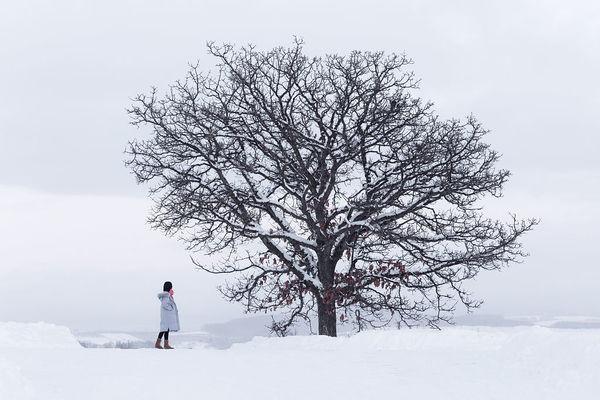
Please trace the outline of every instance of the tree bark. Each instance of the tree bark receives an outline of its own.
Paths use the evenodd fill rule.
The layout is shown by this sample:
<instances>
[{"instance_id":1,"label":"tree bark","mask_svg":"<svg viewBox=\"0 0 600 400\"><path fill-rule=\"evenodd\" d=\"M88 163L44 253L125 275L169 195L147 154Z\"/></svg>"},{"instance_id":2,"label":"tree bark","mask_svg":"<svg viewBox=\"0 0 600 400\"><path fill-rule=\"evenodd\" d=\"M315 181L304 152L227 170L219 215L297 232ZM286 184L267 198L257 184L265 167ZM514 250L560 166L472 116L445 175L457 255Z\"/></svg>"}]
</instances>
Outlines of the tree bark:
<instances>
[{"instance_id":1,"label":"tree bark","mask_svg":"<svg viewBox=\"0 0 600 400\"><path fill-rule=\"evenodd\" d=\"M327 303L322 300L318 300L318 321L319 335L325 335L335 337L337 336L337 322L335 304L334 302Z\"/></svg>"}]
</instances>

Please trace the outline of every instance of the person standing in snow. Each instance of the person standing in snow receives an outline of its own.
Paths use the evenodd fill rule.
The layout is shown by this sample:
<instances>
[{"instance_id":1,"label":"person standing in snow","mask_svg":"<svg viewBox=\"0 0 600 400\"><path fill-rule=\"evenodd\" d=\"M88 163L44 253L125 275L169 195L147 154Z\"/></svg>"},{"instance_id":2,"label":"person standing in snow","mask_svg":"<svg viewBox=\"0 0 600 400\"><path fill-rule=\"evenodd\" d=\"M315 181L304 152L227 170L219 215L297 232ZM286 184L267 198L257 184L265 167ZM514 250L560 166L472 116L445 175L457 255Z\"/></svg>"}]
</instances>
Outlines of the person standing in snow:
<instances>
[{"instance_id":1,"label":"person standing in snow","mask_svg":"<svg viewBox=\"0 0 600 400\"><path fill-rule=\"evenodd\" d=\"M163 284L163 292L159 293L157 296L161 303L161 310L160 331L155 344L155 348L162 349L173 349L169 343L169 333L179 331L180 328L178 310L173 298L174 291L173 290L173 286L171 282L168 281ZM164 347L161 345L161 341L164 336Z\"/></svg>"}]
</instances>

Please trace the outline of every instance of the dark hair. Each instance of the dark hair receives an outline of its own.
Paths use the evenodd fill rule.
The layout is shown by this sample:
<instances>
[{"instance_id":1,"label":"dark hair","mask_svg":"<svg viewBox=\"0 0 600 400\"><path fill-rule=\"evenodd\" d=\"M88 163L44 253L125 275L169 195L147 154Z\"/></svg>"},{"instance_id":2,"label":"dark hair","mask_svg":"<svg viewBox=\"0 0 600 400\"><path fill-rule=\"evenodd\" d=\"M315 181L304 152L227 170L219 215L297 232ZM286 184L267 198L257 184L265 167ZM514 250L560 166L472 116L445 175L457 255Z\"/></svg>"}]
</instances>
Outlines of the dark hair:
<instances>
[{"instance_id":1,"label":"dark hair","mask_svg":"<svg viewBox=\"0 0 600 400\"><path fill-rule=\"evenodd\" d=\"M166 281L163 285L163 291L167 292L171 290L173 286L171 282L170 281Z\"/></svg>"}]
</instances>

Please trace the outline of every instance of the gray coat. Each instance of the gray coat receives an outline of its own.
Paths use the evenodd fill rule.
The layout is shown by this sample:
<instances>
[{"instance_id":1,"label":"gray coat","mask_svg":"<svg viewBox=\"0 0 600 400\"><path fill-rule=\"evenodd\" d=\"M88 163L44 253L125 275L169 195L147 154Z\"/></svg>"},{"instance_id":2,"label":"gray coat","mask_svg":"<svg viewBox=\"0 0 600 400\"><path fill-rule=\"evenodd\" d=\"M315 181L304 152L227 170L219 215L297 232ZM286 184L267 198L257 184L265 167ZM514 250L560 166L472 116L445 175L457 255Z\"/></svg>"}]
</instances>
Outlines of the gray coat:
<instances>
[{"instance_id":1,"label":"gray coat","mask_svg":"<svg viewBox=\"0 0 600 400\"><path fill-rule=\"evenodd\" d=\"M173 298L168 292L160 292L157 296L161 302L161 312L160 331L179 331L180 329L178 310Z\"/></svg>"}]
</instances>

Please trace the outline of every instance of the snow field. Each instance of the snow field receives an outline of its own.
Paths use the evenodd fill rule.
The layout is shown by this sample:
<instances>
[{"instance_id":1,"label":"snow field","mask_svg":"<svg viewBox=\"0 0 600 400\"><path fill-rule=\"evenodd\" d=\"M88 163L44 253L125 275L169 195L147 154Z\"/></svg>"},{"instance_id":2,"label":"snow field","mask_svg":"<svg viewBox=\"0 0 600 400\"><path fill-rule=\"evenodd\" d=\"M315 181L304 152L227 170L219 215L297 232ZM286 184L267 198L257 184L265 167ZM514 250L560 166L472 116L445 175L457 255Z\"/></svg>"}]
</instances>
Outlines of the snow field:
<instances>
[{"instance_id":1,"label":"snow field","mask_svg":"<svg viewBox=\"0 0 600 400\"><path fill-rule=\"evenodd\" d=\"M203 348L168 351L151 349L126 350L116 349L88 349L71 345L75 339L66 329L45 324L15 329L17 325L1 324L0 331L2 340L10 336L7 332L29 331L32 343L27 345L25 338L12 347L6 341L0 341L0 399L42 399L46 400L105 399L162 399L167 398L240 399L385 399L389 398L448 399L545 399L596 399L600 390L600 330L573 330L538 327L495 328L455 327L437 331L421 329L405 330L371 331L348 337L333 338L321 337L256 338L249 343L237 344L226 350ZM45 336L44 328L48 338L45 346L41 346ZM177 334L173 334L173 341L177 347Z\"/></svg>"}]
</instances>

